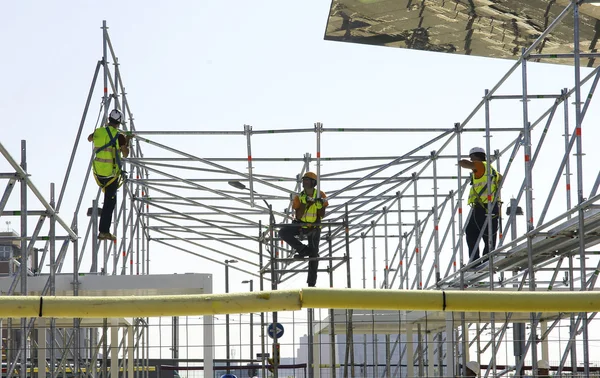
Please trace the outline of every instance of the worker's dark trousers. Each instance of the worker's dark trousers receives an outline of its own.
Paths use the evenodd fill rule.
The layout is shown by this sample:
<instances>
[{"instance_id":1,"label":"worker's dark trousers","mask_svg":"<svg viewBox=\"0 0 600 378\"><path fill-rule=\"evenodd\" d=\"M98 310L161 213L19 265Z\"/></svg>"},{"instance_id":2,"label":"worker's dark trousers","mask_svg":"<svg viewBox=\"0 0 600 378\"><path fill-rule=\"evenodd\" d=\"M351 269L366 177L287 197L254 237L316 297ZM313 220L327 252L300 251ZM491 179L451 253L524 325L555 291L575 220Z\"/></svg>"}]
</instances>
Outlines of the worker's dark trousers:
<instances>
[{"instance_id":1,"label":"worker's dark trousers","mask_svg":"<svg viewBox=\"0 0 600 378\"><path fill-rule=\"evenodd\" d=\"M487 208L480 205L474 205L472 214L465 230L467 243L470 257L469 263L481 257L480 255L478 239L482 228L484 228L482 236L482 239L485 245L483 252L483 255L488 254L490 250L495 249L497 232L498 230L498 219L499 209L497 203L492 210L492 243L490 247L489 242L488 224L486 223L487 215Z\"/></svg>"},{"instance_id":2,"label":"worker's dark trousers","mask_svg":"<svg viewBox=\"0 0 600 378\"><path fill-rule=\"evenodd\" d=\"M110 224L111 226L113 212L116 204L117 196L116 198L118 187L118 178L105 188L104 195L104 202L102 208L100 220L98 229L100 233L110 233ZM98 179L102 185L108 182L111 178L102 177L98 177Z\"/></svg>"},{"instance_id":3,"label":"worker's dark trousers","mask_svg":"<svg viewBox=\"0 0 600 378\"><path fill-rule=\"evenodd\" d=\"M307 256L310 258L317 258L319 254L320 228L303 228L293 224L282 227L279 232L279 237L291 246L299 254L303 256ZM317 281L318 261L316 260L310 260L308 264L308 272L307 283L309 287L314 287ZM301 234L306 235L308 243L308 248L295 237Z\"/></svg>"}]
</instances>

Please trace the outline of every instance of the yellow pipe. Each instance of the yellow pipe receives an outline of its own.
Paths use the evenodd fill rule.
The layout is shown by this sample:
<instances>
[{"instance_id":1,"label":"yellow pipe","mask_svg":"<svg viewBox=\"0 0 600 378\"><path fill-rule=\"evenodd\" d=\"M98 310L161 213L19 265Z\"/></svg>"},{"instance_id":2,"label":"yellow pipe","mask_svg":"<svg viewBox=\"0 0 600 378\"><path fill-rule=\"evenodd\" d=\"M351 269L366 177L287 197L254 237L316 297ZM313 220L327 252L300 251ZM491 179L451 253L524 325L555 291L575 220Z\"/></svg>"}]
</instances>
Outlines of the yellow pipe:
<instances>
[{"instance_id":1,"label":"yellow pipe","mask_svg":"<svg viewBox=\"0 0 600 378\"><path fill-rule=\"evenodd\" d=\"M110 318L200 315L284 311L294 311L303 308L362 309L375 310L401 310L491 312L600 312L600 292L486 292L426 290L415 291L403 290L323 289L308 288L300 290L286 290L242 293L195 295L142 296L82 297L22 297L6 296L0 297L0 318L39 317L70 318Z\"/></svg>"},{"instance_id":2,"label":"yellow pipe","mask_svg":"<svg viewBox=\"0 0 600 378\"><path fill-rule=\"evenodd\" d=\"M300 290L281 290L260 292L199 295L136 296L94 297L44 297L43 303L42 316L58 318L105 318L173 316L223 314L251 312L292 311L301 309L300 296ZM0 296L0 317L4 317L5 313L9 315L3 305L2 298ZM27 316L38 316L37 310L36 312Z\"/></svg>"},{"instance_id":3,"label":"yellow pipe","mask_svg":"<svg viewBox=\"0 0 600 378\"><path fill-rule=\"evenodd\" d=\"M442 291L418 290L386 290L364 289L323 289L307 288L302 290L302 307L311 308L347 309L384 310L441 310L443 303L443 296Z\"/></svg>"},{"instance_id":4,"label":"yellow pipe","mask_svg":"<svg viewBox=\"0 0 600 378\"><path fill-rule=\"evenodd\" d=\"M597 312L600 308L600 292L486 292L482 291L476 292L446 291L446 311L505 312Z\"/></svg>"},{"instance_id":5,"label":"yellow pipe","mask_svg":"<svg viewBox=\"0 0 600 378\"><path fill-rule=\"evenodd\" d=\"M11 317L17 318L24 317L35 317L39 316L40 296L27 296L23 297L15 296L1 296L0 301L0 318ZM9 316L4 316L5 314Z\"/></svg>"}]
</instances>

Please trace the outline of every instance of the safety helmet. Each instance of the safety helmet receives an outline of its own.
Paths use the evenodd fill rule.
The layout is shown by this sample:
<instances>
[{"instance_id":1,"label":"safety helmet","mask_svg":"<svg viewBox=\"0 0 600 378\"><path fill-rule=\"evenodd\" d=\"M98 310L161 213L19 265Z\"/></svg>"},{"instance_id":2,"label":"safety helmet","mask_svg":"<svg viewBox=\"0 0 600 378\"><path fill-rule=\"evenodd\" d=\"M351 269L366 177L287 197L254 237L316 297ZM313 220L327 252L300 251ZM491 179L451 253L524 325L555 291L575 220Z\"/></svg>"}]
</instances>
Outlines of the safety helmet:
<instances>
[{"instance_id":1,"label":"safety helmet","mask_svg":"<svg viewBox=\"0 0 600 378\"><path fill-rule=\"evenodd\" d=\"M305 173L302 178L310 178L313 182L313 187L316 187L317 183L317 175L314 173L309 171Z\"/></svg>"},{"instance_id":2,"label":"safety helmet","mask_svg":"<svg viewBox=\"0 0 600 378\"><path fill-rule=\"evenodd\" d=\"M469 151L469 155L476 153L481 153L485 154L486 153L484 149L480 147L474 147Z\"/></svg>"},{"instance_id":3,"label":"safety helmet","mask_svg":"<svg viewBox=\"0 0 600 378\"><path fill-rule=\"evenodd\" d=\"M537 363L538 368L543 369L550 369L550 365L549 365L548 361L541 359L543 360L539 360Z\"/></svg>"},{"instance_id":4,"label":"safety helmet","mask_svg":"<svg viewBox=\"0 0 600 378\"><path fill-rule=\"evenodd\" d=\"M317 175L315 173L308 171L310 172L306 172L302 178L310 178L316 180L317 180Z\"/></svg>"},{"instance_id":5,"label":"safety helmet","mask_svg":"<svg viewBox=\"0 0 600 378\"><path fill-rule=\"evenodd\" d=\"M470 361L466 363L466 368L467 368L478 375L479 375L480 371L480 366L478 362L476 361Z\"/></svg>"},{"instance_id":6,"label":"safety helmet","mask_svg":"<svg viewBox=\"0 0 600 378\"><path fill-rule=\"evenodd\" d=\"M113 124L121 124L123 118L123 114L117 109L113 109L110 113L108 118L110 123Z\"/></svg>"}]
</instances>

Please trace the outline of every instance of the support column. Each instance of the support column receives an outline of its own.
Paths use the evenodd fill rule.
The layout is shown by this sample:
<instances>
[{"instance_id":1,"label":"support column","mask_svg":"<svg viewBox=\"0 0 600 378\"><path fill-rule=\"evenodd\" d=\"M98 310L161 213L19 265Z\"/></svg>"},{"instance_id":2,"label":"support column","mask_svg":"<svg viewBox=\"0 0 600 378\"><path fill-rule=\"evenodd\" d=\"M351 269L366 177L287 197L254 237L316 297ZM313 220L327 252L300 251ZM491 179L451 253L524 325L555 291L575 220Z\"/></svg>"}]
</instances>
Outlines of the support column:
<instances>
[{"instance_id":1,"label":"support column","mask_svg":"<svg viewBox=\"0 0 600 378\"><path fill-rule=\"evenodd\" d=\"M547 361L549 361L548 341L548 337L547 336L542 340L541 345L541 358ZM548 327L547 321L541 321L540 324L540 331L541 335L546 335L546 334Z\"/></svg>"},{"instance_id":2,"label":"support column","mask_svg":"<svg viewBox=\"0 0 600 378\"><path fill-rule=\"evenodd\" d=\"M446 312L446 349L445 358L446 372L443 372L443 368L440 366L440 372L442 372L442 376L447 376L452 377L456 376L455 360L457 353L454 352L454 347L455 343L454 336L453 318L453 314L449 312Z\"/></svg>"},{"instance_id":3,"label":"support column","mask_svg":"<svg viewBox=\"0 0 600 378\"><path fill-rule=\"evenodd\" d=\"M320 367L321 363L320 352L320 334L318 333L313 333L315 331L312 329L308 331L314 334L313 335L313 373L314 371L313 378L320 378Z\"/></svg>"},{"instance_id":4,"label":"support column","mask_svg":"<svg viewBox=\"0 0 600 378\"><path fill-rule=\"evenodd\" d=\"M45 317L36 319L37 339L37 346L38 365L37 365L39 378L46 378L46 367L47 353L46 355L47 348L46 321Z\"/></svg>"},{"instance_id":5,"label":"support column","mask_svg":"<svg viewBox=\"0 0 600 378\"><path fill-rule=\"evenodd\" d=\"M406 352L407 359L406 363L407 369L407 377L415 377L414 370L414 337L412 327L412 325L407 325L406 330Z\"/></svg>"},{"instance_id":6,"label":"support column","mask_svg":"<svg viewBox=\"0 0 600 378\"><path fill-rule=\"evenodd\" d=\"M434 344L433 333L429 331L426 335L427 341L427 362L428 360L427 369L427 376L429 377L433 377L435 376L434 369L434 350L433 346Z\"/></svg>"},{"instance_id":7,"label":"support column","mask_svg":"<svg viewBox=\"0 0 600 378\"><path fill-rule=\"evenodd\" d=\"M132 324L126 327L127 333L127 343L126 347L127 353L127 363L126 367L127 373L126 378L134 378L134 339L134 329Z\"/></svg>"},{"instance_id":8,"label":"support column","mask_svg":"<svg viewBox=\"0 0 600 378\"><path fill-rule=\"evenodd\" d=\"M110 344L110 377L115 378L119 377L119 359L118 355L119 349L119 319L115 318L111 318L111 326L110 333L111 337Z\"/></svg>"}]
</instances>

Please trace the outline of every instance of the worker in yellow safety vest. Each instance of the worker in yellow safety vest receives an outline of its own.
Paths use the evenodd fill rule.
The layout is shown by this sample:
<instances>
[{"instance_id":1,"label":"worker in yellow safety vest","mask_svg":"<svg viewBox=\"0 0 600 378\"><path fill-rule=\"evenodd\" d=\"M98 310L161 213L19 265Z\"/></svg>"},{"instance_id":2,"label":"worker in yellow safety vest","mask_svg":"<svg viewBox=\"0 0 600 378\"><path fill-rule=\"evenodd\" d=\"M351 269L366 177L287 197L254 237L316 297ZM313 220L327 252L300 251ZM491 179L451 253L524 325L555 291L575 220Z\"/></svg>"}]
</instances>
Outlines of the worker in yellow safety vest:
<instances>
[{"instance_id":1,"label":"worker in yellow safety vest","mask_svg":"<svg viewBox=\"0 0 600 378\"><path fill-rule=\"evenodd\" d=\"M306 257L310 258L308 266L309 270L307 280L308 287L315 287L317 279L318 263L320 235L321 226L317 226L325 216L325 209L328 205L325 192L316 190L317 182L317 175L312 172L306 172L302 178L303 190L298 194L294 196L292 206L295 211L295 217L292 224L282 227L279 232L280 238L290 245L296 252L295 259L302 259ZM301 235L305 235L308 241L308 246L302 243L296 237Z\"/></svg>"},{"instance_id":2,"label":"worker in yellow safety vest","mask_svg":"<svg viewBox=\"0 0 600 378\"><path fill-rule=\"evenodd\" d=\"M126 136L119 131L119 127L123 120L123 115L119 110L115 109L110 112L108 119L108 123L103 127L97 128L93 133L88 136L88 141L93 142L93 148L94 157L92 165L94 177L104 193L104 203L101 212L98 240L116 240L116 237L110 233L110 227L112 219L112 215L116 202L117 189L121 186L122 182L121 157L128 157L129 153L129 144L133 135Z\"/></svg>"},{"instance_id":3,"label":"worker in yellow safety vest","mask_svg":"<svg viewBox=\"0 0 600 378\"><path fill-rule=\"evenodd\" d=\"M500 201L498 197L502 175L487 162L485 150L480 147L475 147L470 150L469 155L470 159L463 159L458 162L460 167L472 170L471 179L471 188L469 194L468 203L472 208L471 216L465 230L467 244L469 249L470 262L480 258L479 247L478 241L481 234L485 245L482 255L485 255L495 248L500 208ZM493 205L491 211L492 237L490 246L490 239L486 220L488 216L488 204L490 201ZM488 188L488 176L491 176L491 186Z\"/></svg>"}]
</instances>

